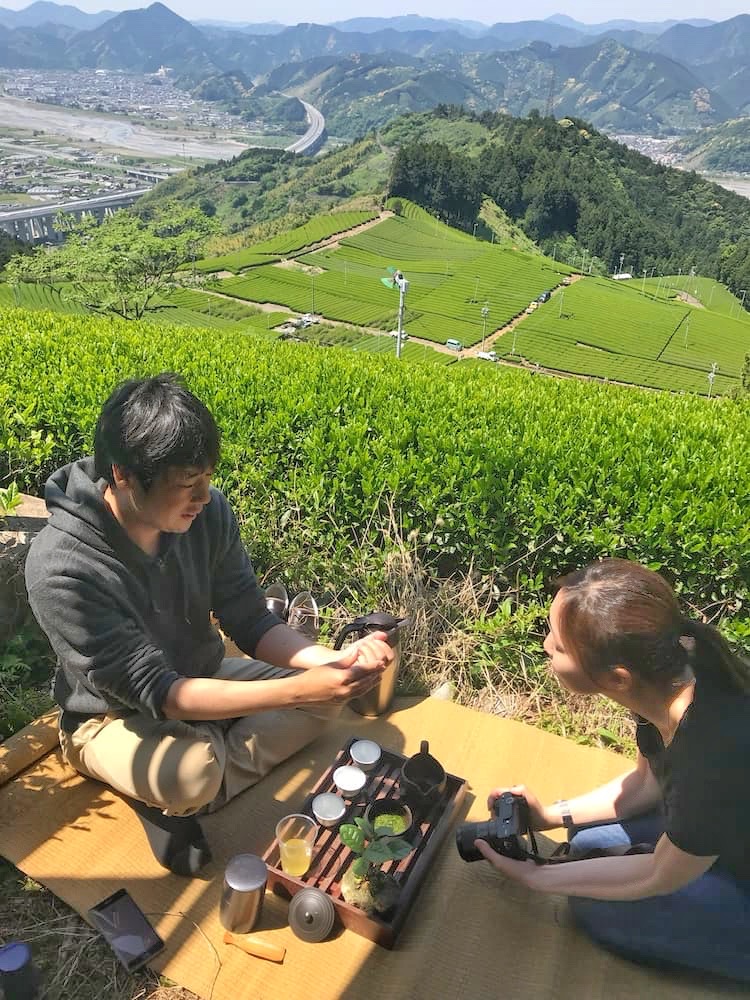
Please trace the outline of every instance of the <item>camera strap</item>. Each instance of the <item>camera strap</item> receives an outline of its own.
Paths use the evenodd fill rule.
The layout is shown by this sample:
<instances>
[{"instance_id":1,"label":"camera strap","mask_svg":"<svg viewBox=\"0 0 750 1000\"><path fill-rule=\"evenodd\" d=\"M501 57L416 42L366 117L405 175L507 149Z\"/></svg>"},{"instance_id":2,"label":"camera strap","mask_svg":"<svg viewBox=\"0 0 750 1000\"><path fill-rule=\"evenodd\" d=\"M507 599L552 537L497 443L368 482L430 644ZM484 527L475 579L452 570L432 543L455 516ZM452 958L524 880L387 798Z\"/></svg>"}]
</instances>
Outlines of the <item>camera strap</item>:
<instances>
[{"instance_id":1,"label":"camera strap","mask_svg":"<svg viewBox=\"0 0 750 1000\"><path fill-rule=\"evenodd\" d=\"M529 830L529 838L534 852L526 852L528 860L532 860L539 865L556 864L607 857L619 857L654 853L654 845L646 843L615 845L604 848L593 848L587 851L579 853L571 850L570 842L565 842L558 845L550 856L546 858L539 854L533 832Z\"/></svg>"}]
</instances>

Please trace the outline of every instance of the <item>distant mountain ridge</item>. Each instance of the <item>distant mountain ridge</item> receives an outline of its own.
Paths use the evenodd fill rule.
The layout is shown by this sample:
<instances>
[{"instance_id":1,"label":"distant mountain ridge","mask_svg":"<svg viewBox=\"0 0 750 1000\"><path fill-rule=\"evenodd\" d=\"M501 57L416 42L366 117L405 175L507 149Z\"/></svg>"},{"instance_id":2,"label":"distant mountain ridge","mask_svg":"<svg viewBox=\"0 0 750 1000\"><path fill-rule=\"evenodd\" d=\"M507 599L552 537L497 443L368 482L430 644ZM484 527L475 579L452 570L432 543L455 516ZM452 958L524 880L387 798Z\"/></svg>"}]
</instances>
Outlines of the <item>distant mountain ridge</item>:
<instances>
[{"instance_id":1,"label":"distant mountain ridge","mask_svg":"<svg viewBox=\"0 0 750 1000\"><path fill-rule=\"evenodd\" d=\"M702 27L679 23L658 34L644 34L655 26L620 20L610 34L590 34L603 25L583 25L559 15L545 21L498 22L474 37L462 31L477 30L477 23L408 16L340 22L374 30L344 31L334 26L304 23L261 35L209 24L198 27L157 1L146 8L111 14L99 25L82 30L45 20L40 26L7 27L0 37L0 65L12 67L64 68L101 68L149 73L164 65L173 67L177 83L190 89L227 73L238 72L266 90L284 86L322 106L325 113L339 120L330 131L349 138L409 110L424 110L438 103L461 103L475 110L500 110L519 115L535 107L561 115L580 116L606 130L661 131L694 129L732 119L750 108L750 14ZM39 1L16 15L31 18L90 16L70 7Z\"/></svg>"},{"instance_id":2,"label":"distant mountain ridge","mask_svg":"<svg viewBox=\"0 0 750 1000\"><path fill-rule=\"evenodd\" d=\"M513 52L441 54L425 59L392 53L383 55L323 56L304 62L285 64L268 74L267 87L293 93L316 105L325 114L331 134L351 138L383 125L401 111L425 111L437 103L460 104L475 111L500 110L516 116L526 115L535 107L562 116L584 117L598 127L613 132L649 129L655 132L670 126L692 129L715 124L733 115L731 105L707 90L691 71L663 56L631 50L609 38L584 47L556 47L539 42Z\"/></svg>"},{"instance_id":3,"label":"distant mountain ridge","mask_svg":"<svg viewBox=\"0 0 750 1000\"><path fill-rule=\"evenodd\" d=\"M87 13L73 6L57 4L46 0L36 0L30 6L18 11L0 7L0 25L10 28L27 27L34 28L50 24L62 25L80 31L93 29L116 15L116 12L106 10L96 13Z\"/></svg>"}]
</instances>

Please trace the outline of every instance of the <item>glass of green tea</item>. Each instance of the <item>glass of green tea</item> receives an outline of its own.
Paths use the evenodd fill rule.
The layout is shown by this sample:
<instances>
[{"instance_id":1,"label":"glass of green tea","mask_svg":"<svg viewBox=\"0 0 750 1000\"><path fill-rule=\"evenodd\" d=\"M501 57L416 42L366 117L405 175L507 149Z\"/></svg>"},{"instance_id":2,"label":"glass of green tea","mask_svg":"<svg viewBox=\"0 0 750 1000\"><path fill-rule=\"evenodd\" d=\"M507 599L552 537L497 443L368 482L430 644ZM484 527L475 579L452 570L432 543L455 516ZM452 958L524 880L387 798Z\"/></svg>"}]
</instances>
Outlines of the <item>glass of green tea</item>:
<instances>
[{"instance_id":1,"label":"glass of green tea","mask_svg":"<svg viewBox=\"0 0 750 1000\"><path fill-rule=\"evenodd\" d=\"M279 846L281 866L283 871L289 876L300 877L307 873L311 863L312 853L318 827L314 820L304 814L291 814L280 820L276 827L276 836Z\"/></svg>"}]
</instances>

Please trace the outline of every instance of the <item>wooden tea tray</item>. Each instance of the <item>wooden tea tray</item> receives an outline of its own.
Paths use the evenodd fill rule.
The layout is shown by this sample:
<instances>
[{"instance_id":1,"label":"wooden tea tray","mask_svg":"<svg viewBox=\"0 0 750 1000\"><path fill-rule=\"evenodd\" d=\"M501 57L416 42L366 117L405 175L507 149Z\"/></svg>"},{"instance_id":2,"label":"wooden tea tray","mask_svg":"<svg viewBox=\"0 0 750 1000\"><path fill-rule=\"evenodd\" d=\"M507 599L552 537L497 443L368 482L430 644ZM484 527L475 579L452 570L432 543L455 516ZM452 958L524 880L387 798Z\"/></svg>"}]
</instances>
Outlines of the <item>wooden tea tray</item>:
<instances>
[{"instance_id":1,"label":"wooden tea tray","mask_svg":"<svg viewBox=\"0 0 750 1000\"><path fill-rule=\"evenodd\" d=\"M318 887L331 898L341 923L347 928L386 948L392 948L418 892L442 843L451 829L465 796L466 780L448 773L445 791L429 809L415 815L415 822L407 838L415 848L403 861L386 863L382 870L393 875L402 887L398 902L386 918L376 915L369 916L366 912L348 903L342 898L340 885L343 875L356 857L340 840L337 829L320 828L315 842L311 867L305 875L299 878L287 875L281 868L278 843L275 839L264 855L268 868L268 887L277 895L289 899L304 887ZM355 817L364 815L365 808L375 799L398 796L398 775L407 757L382 747L382 755L376 768L368 774L368 784L349 806L341 823L353 823ZM350 763L349 748L358 737L353 737L347 743L304 802L300 811L312 817L311 802L317 794L336 791L332 776L335 769L342 764Z\"/></svg>"}]
</instances>

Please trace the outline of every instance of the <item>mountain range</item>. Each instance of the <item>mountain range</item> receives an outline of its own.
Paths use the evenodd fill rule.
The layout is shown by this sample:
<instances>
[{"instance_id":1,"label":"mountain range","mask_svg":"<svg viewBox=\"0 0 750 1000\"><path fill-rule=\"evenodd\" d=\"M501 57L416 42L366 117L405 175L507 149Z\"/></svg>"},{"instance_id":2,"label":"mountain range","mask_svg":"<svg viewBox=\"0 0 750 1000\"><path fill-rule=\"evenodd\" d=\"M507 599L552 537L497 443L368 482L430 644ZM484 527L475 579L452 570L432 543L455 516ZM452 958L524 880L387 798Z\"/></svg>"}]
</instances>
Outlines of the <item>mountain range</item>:
<instances>
[{"instance_id":1,"label":"mountain range","mask_svg":"<svg viewBox=\"0 0 750 1000\"><path fill-rule=\"evenodd\" d=\"M253 33L257 25L193 24L158 2L144 9L88 15L74 8L39 0L23 11L0 10L0 66L32 68L101 68L149 73L164 65L172 67L178 84L191 88L230 72L241 72L264 93L282 89L321 105L333 134L351 138L403 111L428 109L438 103L463 104L475 110L501 110L520 115L535 107L562 115L580 116L609 131L678 132L715 124L750 113L750 14L719 22L645 24L624 19L590 26L559 14L547 20L481 25L475 22L432 19L409 15L397 18L356 18L333 25L301 24Z\"/></svg>"}]
</instances>

